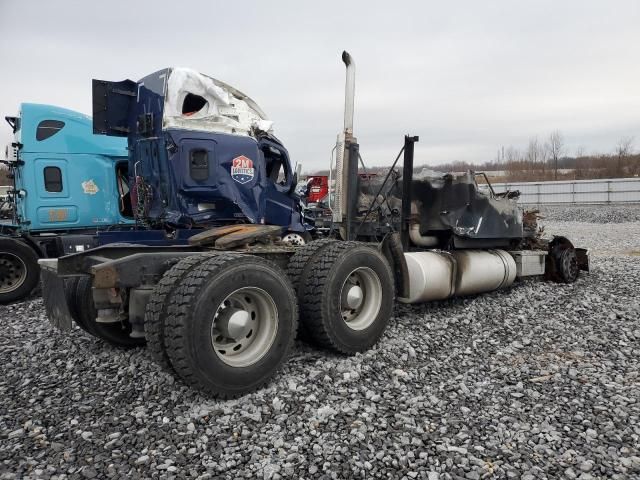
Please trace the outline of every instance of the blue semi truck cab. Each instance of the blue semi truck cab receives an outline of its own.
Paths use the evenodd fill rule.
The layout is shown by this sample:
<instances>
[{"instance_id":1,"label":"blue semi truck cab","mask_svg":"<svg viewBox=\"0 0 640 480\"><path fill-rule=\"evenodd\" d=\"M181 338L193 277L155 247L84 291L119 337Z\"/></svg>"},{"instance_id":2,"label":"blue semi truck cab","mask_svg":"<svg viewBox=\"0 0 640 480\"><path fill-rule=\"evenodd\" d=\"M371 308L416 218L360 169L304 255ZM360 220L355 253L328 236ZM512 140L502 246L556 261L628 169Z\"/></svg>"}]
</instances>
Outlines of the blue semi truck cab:
<instances>
[{"instance_id":1,"label":"blue semi truck cab","mask_svg":"<svg viewBox=\"0 0 640 480\"><path fill-rule=\"evenodd\" d=\"M151 228L174 229L208 228L237 223L263 224L281 226L284 235L305 236L306 231L295 194L296 178L286 148L273 134L271 121L251 98L226 83L186 68L165 68L136 81L128 80L117 82L93 80L93 120L94 132L110 137L127 137L130 152L129 169L133 174L132 197L136 219Z\"/></svg>"},{"instance_id":2,"label":"blue semi truck cab","mask_svg":"<svg viewBox=\"0 0 640 480\"><path fill-rule=\"evenodd\" d=\"M19 145L18 163L15 168L15 188L16 224L23 230L31 233L91 229L107 226L132 223L128 184L128 154L125 142L117 138L92 134L92 121L90 117L67 109L46 105L23 103L17 122L18 128L15 132L15 143Z\"/></svg>"},{"instance_id":3,"label":"blue semi truck cab","mask_svg":"<svg viewBox=\"0 0 640 480\"><path fill-rule=\"evenodd\" d=\"M124 139L93 134L92 118L74 111L50 105L23 103L17 116L5 117L13 131L13 142L7 146L5 164L8 168L10 181L14 183L9 189L10 218L0 223L0 303L16 300L28 294L38 282L39 272L36 259L59 256L84 250L97 245L96 232L117 228L125 228L135 224L130 201L127 145Z\"/></svg>"}]
</instances>

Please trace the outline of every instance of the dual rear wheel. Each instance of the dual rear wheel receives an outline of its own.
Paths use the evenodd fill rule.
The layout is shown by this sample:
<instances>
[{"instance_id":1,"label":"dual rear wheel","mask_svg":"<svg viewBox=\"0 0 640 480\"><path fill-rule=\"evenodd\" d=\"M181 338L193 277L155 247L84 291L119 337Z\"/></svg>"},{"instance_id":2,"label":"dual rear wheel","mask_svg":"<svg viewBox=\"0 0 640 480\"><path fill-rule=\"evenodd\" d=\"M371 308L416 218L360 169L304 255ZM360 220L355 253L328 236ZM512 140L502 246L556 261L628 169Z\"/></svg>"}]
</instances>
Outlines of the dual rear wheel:
<instances>
[{"instance_id":1,"label":"dual rear wheel","mask_svg":"<svg viewBox=\"0 0 640 480\"><path fill-rule=\"evenodd\" d=\"M233 253L200 254L182 259L169 268L154 289L145 311L145 338L150 354L159 364L178 375L189 384L217 397L233 398L257 389L269 381L286 361L296 336L299 318L307 333L307 338L317 345L347 354L363 351L375 344L383 333L391 314L394 290L391 270L385 259L377 250L359 243L322 240L300 247L290 260L287 273L273 262L257 256ZM67 293L74 291L70 309L76 323L91 334L112 343L126 346L139 344L141 340L129 338L129 323L103 325L96 322L89 277L81 277L67 285Z\"/></svg>"},{"instance_id":2,"label":"dual rear wheel","mask_svg":"<svg viewBox=\"0 0 640 480\"><path fill-rule=\"evenodd\" d=\"M148 346L154 358L189 384L217 397L233 398L257 389L269 381L282 366L292 347L300 319L312 341L318 345L344 353L351 354L370 348L380 337L386 326L391 313L393 297L393 282L390 268L382 255L376 250L358 243L323 240L301 246L291 259L286 273L272 262L256 256L228 253L189 257L180 261L167 271L153 293L145 314L145 330Z\"/></svg>"},{"instance_id":3,"label":"dual rear wheel","mask_svg":"<svg viewBox=\"0 0 640 480\"><path fill-rule=\"evenodd\" d=\"M297 277L296 285L300 311L300 321L310 341L319 346L345 354L354 354L371 348L383 334L392 313L394 296L394 285L391 269L384 256L376 249L360 242L329 242L318 244L311 242L292 257L289 270L290 276ZM298 256L307 258L302 269L296 269Z\"/></svg>"},{"instance_id":4,"label":"dual rear wheel","mask_svg":"<svg viewBox=\"0 0 640 480\"><path fill-rule=\"evenodd\" d=\"M283 364L289 354L297 331L298 313L296 296L290 281L283 270L275 264L257 256L228 253L206 256L188 257L172 267L157 286L147 307L145 319L145 331L152 354L162 364L170 368L189 384L215 396L231 398L253 391L268 382Z\"/></svg>"}]
</instances>

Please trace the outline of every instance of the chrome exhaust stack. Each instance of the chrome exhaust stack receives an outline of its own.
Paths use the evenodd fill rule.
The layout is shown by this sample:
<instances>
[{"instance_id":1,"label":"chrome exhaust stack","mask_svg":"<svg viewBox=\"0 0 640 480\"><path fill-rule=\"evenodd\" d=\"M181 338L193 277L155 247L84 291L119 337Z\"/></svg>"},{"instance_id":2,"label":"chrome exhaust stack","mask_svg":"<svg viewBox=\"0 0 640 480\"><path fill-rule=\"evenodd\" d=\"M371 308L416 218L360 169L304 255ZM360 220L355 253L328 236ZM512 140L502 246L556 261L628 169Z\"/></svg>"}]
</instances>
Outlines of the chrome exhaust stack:
<instances>
[{"instance_id":1,"label":"chrome exhaust stack","mask_svg":"<svg viewBox=\"0 0 640 480\"><path fill-rule=\"evenodd\" d=\"M353 122L354 110L355 88L355 62L348 52L343 51L342 56L342 60L346 67L345 103L344 112L344 132L345 136L353 135Z\"/></svg>"},{"instance_id":2,"label":"chrome exhaust stack","mask_svg":"<svg viewBox=\"0 0 640 480\"><path fill-rule=\"evenodd\" d=\"M332 204L332 221L338 226L340 234L343 240L351 240L355 236L351 228L357 202L359 147L356 139L353 135L353 125L355 90L355 63L349 52L343 51L342 58L346 68L344 123L343 131L338 135L336 146L336 152L335 175L332 175L335 180L334 200Z\"/></svg>"}]
</instances>

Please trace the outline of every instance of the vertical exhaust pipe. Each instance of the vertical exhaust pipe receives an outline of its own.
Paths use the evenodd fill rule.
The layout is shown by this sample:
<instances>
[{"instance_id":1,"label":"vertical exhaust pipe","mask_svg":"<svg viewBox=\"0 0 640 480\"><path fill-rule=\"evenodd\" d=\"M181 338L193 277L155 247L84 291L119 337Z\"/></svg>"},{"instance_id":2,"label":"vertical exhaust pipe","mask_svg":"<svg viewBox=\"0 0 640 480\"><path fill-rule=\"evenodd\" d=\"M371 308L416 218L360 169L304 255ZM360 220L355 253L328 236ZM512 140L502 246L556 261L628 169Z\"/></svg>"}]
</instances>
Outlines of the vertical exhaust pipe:
<instances>
[{"instance_id":1,"label":"vertical exhaust pipe","mask_svg":"<svg viewBox=\"0 0 640 480\"><path fill-rule=\"evenodd\" d=\"M345 136L353 136L353 130L354 103L355 93L355 63L353 59L347 51L343 51L342 56L342 60L346 67L345 103L344 112L344 130Z\"/></svg>"},{"instance_id":2,"label":"vertical exhaust pipe","mask_svg":"<svg viewBox=\"0 0 640 480\"><path fill-rule=\"evenodd\" d=\"M342 60L346 68L344 123L343 130L338 136L336 145L335 198L333 209L333 223L338 226L341 238L345 240L355 239L352 228L355 212L357 208L359 147L353 135L354 102L355 94L355 63L349 52L343 51Z\"/></svg>"}]
</instances>

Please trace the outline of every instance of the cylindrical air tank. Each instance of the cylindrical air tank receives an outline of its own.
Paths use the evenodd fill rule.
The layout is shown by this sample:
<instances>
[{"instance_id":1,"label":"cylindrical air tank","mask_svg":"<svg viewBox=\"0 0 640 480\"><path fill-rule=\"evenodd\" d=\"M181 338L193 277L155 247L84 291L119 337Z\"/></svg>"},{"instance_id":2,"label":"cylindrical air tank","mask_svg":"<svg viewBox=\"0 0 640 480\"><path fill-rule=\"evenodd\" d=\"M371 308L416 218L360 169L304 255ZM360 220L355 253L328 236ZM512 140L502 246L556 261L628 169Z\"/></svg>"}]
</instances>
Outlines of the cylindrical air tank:
<instances>
[{"instance_id":1,"label":"cylindrical air tank","mask_svg":"<svg viewBox=\"0 0 640 480\"><path fill-rule=\"evenodd\" d=\"M470 295L510 286L516 278L516 263L512 256L501 250L459 250L451 252L438 252L434 251L405 253L409 277L409 296L398 300L407 303L415 303L448 298L455 295Z\"/></svg>"}]
</instances>

